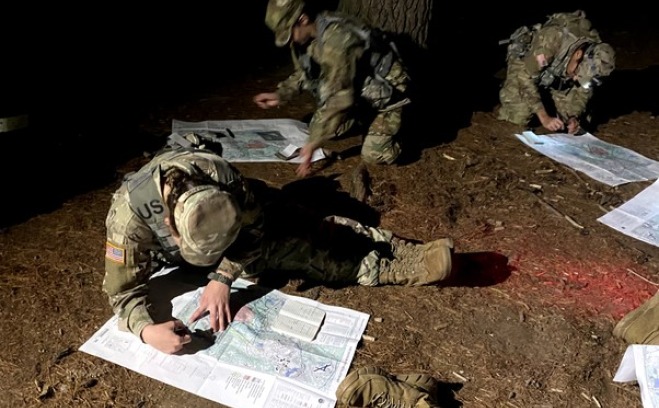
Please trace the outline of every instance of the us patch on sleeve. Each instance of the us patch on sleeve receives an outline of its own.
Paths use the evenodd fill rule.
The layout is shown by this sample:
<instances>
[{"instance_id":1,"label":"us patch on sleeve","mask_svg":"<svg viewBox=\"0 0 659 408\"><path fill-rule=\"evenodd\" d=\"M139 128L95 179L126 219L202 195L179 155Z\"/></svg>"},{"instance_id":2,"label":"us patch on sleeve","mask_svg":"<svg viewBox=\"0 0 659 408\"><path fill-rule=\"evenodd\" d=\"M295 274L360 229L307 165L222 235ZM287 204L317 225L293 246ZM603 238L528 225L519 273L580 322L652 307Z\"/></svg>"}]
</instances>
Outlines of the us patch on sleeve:
<instances>
[{"instance_id":1,"label":"us patch on sleeve","mask_svg":"<svg viewBox=\"0 0 659 408\"><path fill-rule=\"evenodd\" d=\"M106 241L106 252L105 257L109 260L121 264L125 264L125 252L126 254L125 248L120 247L111 243L112 242Z\"/></svg>"}]
</instances>

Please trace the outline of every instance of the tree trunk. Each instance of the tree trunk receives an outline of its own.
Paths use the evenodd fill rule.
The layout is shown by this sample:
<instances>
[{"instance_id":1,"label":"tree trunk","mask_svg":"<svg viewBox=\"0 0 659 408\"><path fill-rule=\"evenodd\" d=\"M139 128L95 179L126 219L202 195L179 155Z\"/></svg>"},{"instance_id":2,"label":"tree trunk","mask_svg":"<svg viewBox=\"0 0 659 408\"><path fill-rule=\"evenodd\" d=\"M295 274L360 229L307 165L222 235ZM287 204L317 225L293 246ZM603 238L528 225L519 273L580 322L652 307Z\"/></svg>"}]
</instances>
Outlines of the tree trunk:
<instances>
[{"instance_id":1,"label":"tree trunk","mask_svg":"<svg viewBox=\"0 0 659 408\"><path fill-rule=\"evenodd\" d=\"M433 4L433 0L340 0L338 10L360 17L370 24L389 32L408 35L412 41L422 48L428 47L428 34Z\"/></svg>"}]
</instances>

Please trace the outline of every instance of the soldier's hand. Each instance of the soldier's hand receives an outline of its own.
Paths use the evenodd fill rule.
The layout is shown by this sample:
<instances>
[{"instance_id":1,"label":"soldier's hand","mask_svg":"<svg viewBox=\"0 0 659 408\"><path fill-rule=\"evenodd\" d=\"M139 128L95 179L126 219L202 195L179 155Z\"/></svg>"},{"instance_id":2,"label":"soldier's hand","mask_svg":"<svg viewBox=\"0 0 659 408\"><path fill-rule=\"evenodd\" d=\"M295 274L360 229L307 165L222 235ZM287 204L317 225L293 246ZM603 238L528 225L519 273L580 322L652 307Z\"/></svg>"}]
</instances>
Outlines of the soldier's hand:
<instances>
[{"instance_id":1,"label":"soldier's hand","mask_svg":"<svg viewBox=\"0 0 659 408\"><path fill-rule=\"evenodd\" d=\"M231 321L230 304L230 287L223 283L213 280L211 280L204 289L200 301L200 305L190 317L190 322L194 322L202 317L208 312L209 314L211 327L214 332L223 331Z\"/></svg>"},{"instance_id":2,"label":"soldier's hand","mask_svg":"<svg viewBox=\"0 0 659 408\"><path fill-rule=\"evenodd\" d=\"M316 147L312 143L307 143L300 151L299 156L301 161L296 170L296 174L300 177L304 177L308 176L311 172L311 161L313 153Z\"/></svg>"},{"instance_id":3,"label":"soldier's hand","mask_svg":"<svg viewBox=\"0 0 659 408\"><path fill-rule=\"evenodd\" d=\"M273 92L274 93L261 93L257 95L253 98L254 101L260 108L265 109L273 108L278 106L280 102L278 94Z\"/></svg>"},{"instance_id":4,"label":"soldier's hand","mask_svg":"<svg viewBox=\"0 0 659 408\"><path fill-rule=\"evenodd\" d=\"M190 334L185 333L181 335L176 332L183 328L184 330L185 326L180 320L175 320L157 324L151 324L147 326L142 330L141 337L145 343L150 345L163 353L172 354L181 350L184 345L191 342L191 338Z\"/></svg>"},{"instance_id":5,"label":"soldier's hand","mask_svg":"<svg viewBox=\"0 0 659 408\"><path fill-rule=\"evenodd\" d=\"M574 117L570 117L568 120L567 125L567 129L569 134L575 134L581 129L579 121Z\"/></svg>"},{"instance_id":6,"label":"soldier's hand","mask_svg":"<svg viewBox=\"0 0 659 408\"><path fill-rule=\"evenodd\" d=\"M548 117L547 119L543 120L541 120L543 127L550 131L556 132L564 128L565 126L563 122L560 118L554 117Z\"/></svg>"}]
</instances>

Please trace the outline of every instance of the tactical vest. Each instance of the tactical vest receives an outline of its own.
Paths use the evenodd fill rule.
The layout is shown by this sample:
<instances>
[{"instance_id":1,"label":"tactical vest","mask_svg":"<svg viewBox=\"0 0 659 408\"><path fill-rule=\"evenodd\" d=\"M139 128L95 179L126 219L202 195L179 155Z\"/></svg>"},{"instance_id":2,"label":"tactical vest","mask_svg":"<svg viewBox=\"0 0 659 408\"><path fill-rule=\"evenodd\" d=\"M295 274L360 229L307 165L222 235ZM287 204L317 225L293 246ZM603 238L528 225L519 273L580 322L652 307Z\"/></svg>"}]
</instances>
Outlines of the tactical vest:
<instances>
[{"instance_id":1,"label":"tactical vest","mask_svg":"<svg viewBox=\"0 0 659 408\"><path fill-rule=\"evenodd\" d=\"M316 19L316 46L322 50L324 31L332 24L341 24L362 41L365 55L361 58L366 61L365 66L358 66L358 75L362 76L355 82L362 85L361 95L373 108L382 109L391 101L394 94L394 88L386 78L395 60L400 60L398 51L395 44L380 30L370 27L354 18L334 13L320 13ZM320 104L325 103L318 95L320 76L320 68L307 52L296 56L300 65L305 74L308 81L306 89L312 92Z\"/></svg>"},{"instance_id":2,"label":"tactical vest","mask_svg":"<svg viewBox=\"0 0 659 408\"><path fill-rule=\"evenodd\" d=\"M155 157L149 164L138 171L127 176L124 181L126 184L129 197L129 204L133 212L146 223L154 234L163 249L162 254L169 261L173 261L180 258L180 251L172 236L169 228L164 222L166 205L162 200L159 186L156 183L155 173L160 171L160 165L164 160L168 160L185 153L182 149L180 152L174 151L164 152Z\"/></svg>"}]
</instances>

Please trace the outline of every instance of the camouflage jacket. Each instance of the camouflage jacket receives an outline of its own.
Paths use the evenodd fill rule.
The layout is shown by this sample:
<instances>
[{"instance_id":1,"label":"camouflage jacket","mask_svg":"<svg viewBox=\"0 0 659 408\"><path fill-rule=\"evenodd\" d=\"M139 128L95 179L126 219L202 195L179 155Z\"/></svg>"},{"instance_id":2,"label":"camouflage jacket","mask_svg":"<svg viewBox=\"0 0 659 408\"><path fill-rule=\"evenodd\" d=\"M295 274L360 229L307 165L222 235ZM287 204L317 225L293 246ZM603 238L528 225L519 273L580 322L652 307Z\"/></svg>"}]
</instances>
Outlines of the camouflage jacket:
<instances>
[{"instance_id":1,"label":"camouflage jacket","mask_svg":"<svg viewBox=\"0 0 659 408\"><path fill-rule=\"evenodd\" d=\"M150 218L157 217L161 220L166 207L162 200L161 178L166 170L176 166L189 173L203 173L223 187L228 186L229 191L236 196L244 209L243 224L251 222L259 210L249 189L249 185L237 170L219 156L206 151L170 150L159 155L135 173L126 178L121 186L114 194L106 220L105 276L103 283L103 290L108 296L110 304L114 312L119 318L120 329L139 335L144 327L153 322L148 310L147 293L147 282L155 267L155 258L175 265L181 262L177 247L171 237L167 226L160 221L154 222ZM217 267L238 276L243 269L241 264L223 257ZM137 184L146 185L147 197L136 200L135 192Z\"/></svg>"},{"instance_id":2,"label":"camouflage jacket","mask_svg":"<svg viewBox=\"0 0 659 408\"><path fill-rule=\"evenodd\" d=\"M301 92L309 91L316 97L317 108L310 130L310 141L321 142L336 135L341 124L345 122L350 109L358 103L364 103L378 110L404 99L390 84L387 76L393 64L402 68L402 64L393 44L389 40L376 41L375 34L382 32L373 29L356 19L338 13L324 12L316 17L317 36L307 46L301 47L291 44L292 57L295 68L294 72L285 80L279 83L277 91L280 100L285 103ZM404 70L396 74L408 76Z\"/></svg>"},{"instance_id":3,"label":"camouflage jacket","mask_svg":"<svg viewBox=\"0 0 659 408\"><path fill-rule=\"evenodd\" d=\"M582 87L567 76L567 64L573 52L582 44L587 41L599 41L599 37L595 38L578 37L559 26L550 25L539 27L534 32L528 49L521 58L522 67L519 71L518 82L522 88L520 92L525 98L529 106L536 112L543 108L539 87L549 88L557 92L570 93L571 104L568 112L561 112L568 117L579 117L585 110L588 102L592 96L592 89ZM546 66L540 66L538 56L545 56ZM510 63L518 63L516 59L511 58ZM592 35L597 35L594 30Z\"/></svg>"}]
</instances>

